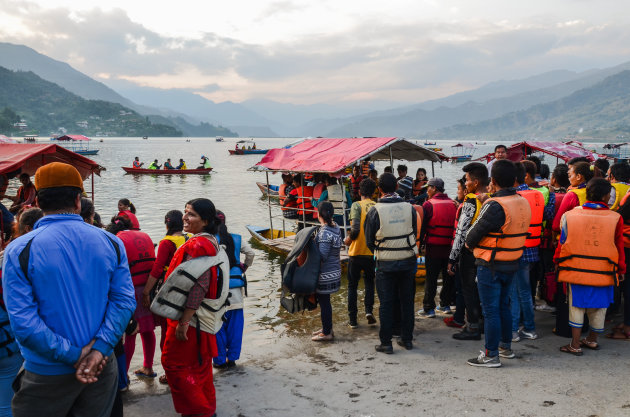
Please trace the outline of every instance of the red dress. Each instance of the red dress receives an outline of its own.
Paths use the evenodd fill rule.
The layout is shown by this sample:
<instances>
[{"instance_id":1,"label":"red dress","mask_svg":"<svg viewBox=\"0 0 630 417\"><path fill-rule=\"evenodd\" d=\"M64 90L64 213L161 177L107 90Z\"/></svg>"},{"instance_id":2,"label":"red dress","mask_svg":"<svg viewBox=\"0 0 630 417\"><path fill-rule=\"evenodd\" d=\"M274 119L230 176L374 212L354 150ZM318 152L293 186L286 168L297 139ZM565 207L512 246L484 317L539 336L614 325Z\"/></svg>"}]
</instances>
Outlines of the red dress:
<instances>
[{"instance_id":1,"label":"red dress","mask_svg":"<svg viewBox=\"0 0 630 417\"><path fill-rule=\"evenodd\" d=\"M162 363L170 387L175 409L178 413L186 415L190 414L204 416L212 416L216 410L216 399L212 373L212 357L218 356L215 336L205 332L199 332L199 338L195 326L190 326L187 332L188 341L180 341L175 338L178 321L167 319L168 325L164 347L162 351ZM190 239L178 249L170 263L166 278L179 265L189 259L201 256L213 256L217 253L213 244L206 237L198 236ZM205 273L209 275L209 287L206 294L206 298L215 298L217 291L217 268L213 267Z\"/></svg>"}]
</instances>

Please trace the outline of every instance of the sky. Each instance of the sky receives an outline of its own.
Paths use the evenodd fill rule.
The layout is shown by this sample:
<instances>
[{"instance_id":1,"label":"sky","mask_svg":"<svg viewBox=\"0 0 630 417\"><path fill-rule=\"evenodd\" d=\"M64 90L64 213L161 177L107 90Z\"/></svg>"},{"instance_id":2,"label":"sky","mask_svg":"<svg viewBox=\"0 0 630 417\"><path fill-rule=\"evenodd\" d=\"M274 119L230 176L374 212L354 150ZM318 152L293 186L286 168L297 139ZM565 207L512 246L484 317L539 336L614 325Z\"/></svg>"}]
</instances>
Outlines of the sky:
<instances>
[{"instance_id":1,"label":"sky","mask_svg":"<svg viewBox=\"0 0 630 417\"><path fill-rule=\"evenodd\" d=\"M619 6L626 2L615 0L474 0L310 0L235 0L222 2L202 0L157 1L137 0L23 0L0 0L0 41L26 45L45 55L68 63L78 70L106 84L122 80L143 86L187 89L216 102L266 99L295 104L332 103L356 103L381 100L403 103L416 103L479 87L493 81L525 78L552 70L564 69L578 72L613 66L630 60L630 14Z\"/></svg>"}]
</instances>

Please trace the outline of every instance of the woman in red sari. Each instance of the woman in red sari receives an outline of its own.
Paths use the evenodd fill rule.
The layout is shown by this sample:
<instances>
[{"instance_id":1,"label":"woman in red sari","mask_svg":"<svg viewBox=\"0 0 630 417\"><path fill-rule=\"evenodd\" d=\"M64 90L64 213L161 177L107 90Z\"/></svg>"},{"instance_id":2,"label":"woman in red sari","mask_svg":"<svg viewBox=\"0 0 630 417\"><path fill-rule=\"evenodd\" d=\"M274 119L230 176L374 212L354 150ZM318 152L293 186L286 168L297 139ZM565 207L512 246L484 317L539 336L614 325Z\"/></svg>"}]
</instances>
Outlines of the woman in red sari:
<instances>
[{"instance_id":1,"label":"woman in red sari","mask_svg":"<svg viewBox=\"0 0 630 417\"><path fill-rule=\"evenodd\" d=\"M166 336L162 353L162 362L171 391L175 410L184 416L210 417L215 415L216 401L212 372L212 357L218 356L215 335L197 330L194 326L190 326L189 322L204 298L216 298L217 288L217 266L207 270L190 290L183 314L179 321L168 319ZM186 205L183 217L184 232L194 235L175 252L166 275L166 281L173 270L182 263L200 256L216 256L218 244L214 236L217 232L220 221L217 217L215 206L210 200L201 198L189 201Z\"/></svg>"}]
</instances>

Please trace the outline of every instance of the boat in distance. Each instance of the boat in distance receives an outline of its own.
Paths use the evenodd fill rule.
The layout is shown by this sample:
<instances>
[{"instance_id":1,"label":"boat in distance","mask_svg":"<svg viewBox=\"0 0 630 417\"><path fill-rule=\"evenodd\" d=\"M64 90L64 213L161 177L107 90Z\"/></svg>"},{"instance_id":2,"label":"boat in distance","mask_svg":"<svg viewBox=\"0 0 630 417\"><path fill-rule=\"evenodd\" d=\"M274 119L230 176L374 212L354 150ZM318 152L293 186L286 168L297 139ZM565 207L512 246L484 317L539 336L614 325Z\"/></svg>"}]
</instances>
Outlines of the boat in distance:
<instances>
[{"instance_id":1,"label":"boat in distance","mask_svg":"<svg viewBox=\"0 0 630 417\"><path fill-rule=\"evenodd\" d=\"M196 169L189 169L183 170L179 169L148 169L142 168L124 167L120 167L127 173L137 175L210 175L212 168Z\"/></svg>"},{"instance_id":2,"label":"boat in distance","mask_svg":"<svg viewBox=\"0 0 630 417\"><path fill-rule=\"evenodd\" d=\"M266 149L230 149L229 151L230 155L239 155L258 154L265 154L270 150Z\"/></svg>"}]
</instances>

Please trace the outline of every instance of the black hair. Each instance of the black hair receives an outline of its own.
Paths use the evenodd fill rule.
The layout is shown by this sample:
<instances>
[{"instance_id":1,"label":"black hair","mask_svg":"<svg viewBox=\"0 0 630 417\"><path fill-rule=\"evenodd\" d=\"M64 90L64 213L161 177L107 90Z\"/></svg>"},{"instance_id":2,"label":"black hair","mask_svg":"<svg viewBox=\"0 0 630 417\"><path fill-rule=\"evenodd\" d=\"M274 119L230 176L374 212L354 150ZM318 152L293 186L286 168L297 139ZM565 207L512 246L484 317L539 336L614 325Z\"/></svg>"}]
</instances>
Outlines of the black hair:
<instances>
[{"instance_id":1,"label":"black hair","mask_svg":"<svg viewBox=\"0 0 630 417\"><path fill-rule=\"evenodd\" d=\"M319 204L318 205L318 213L324 220L329 226L333 226L334 207L333 207L332 203L328 201L325 201Z\"/></svg>"},{"instance_id":2,"label":"black hair","mask_svg":"<svg viewBox=\"0 0 630 417\"><path fill-rule=\"evenodd\" d=\"M125 216L113 216L110 223L105 228L106 231L115 235L122 231L131 229L132 227L131 221Z\"/></svg>"},{"instance_id":3,"label":"black hair","mask_svg":"<svg viewBox=\"0 0 630 417\"><path fill-rule=\"evenodd\" d=\"M461 169L466 173L473 179L479 181L480 185L488 185L488 170L486 165L478 162L470 162Z\"/></svg>"},{"instance_id":4,"label":"black hair","mask_svg":"<svg viewBox=\"0 0 630 417\"><path fill-rule=\"evenodd\" d=\"M22 180L23 178L30 179L30 177L28 173L21 173L19 176L19 180Z\"/></svg>"},{"instance_id":5,"label":"black hair","mask_svg":"<svg viewBox=\"0 0 630 417\"><path fill-rule=\"evenodd\" d=\"M76 197L81 194L81 189L77 187L66 186L62 187L45 188L37 191L37 202L39 207L45 212L65 210L74 210Z\"/></svg>"},{"instance_id":6,"label":"black hair","mask_svg":"<svg viewBox=\"0 0 630 417\"><path fill-rule=\"evenodd\" d=\"M217 217L219 218L220 222L217 235L218 235L220 243L225 246L229 261L230 267L231 268L239 264L239 260L236 259L235 252L235 244L233 238L229 232L225 223L225 214L221 211L217 211Z\"/></svg>"},{"instance_id":7,"label":"black hair","mask_svg":"<svg viewBox=\"0 0 630 417\"><path fill-rule=\"evenodd\" d=\"M548 165L546 164L541 164L540 173L540 177L544 179L549 179L550 173L550 169Z\"/></svg>"},{"instance_id":8,"label":"black hair","mask_svg":"<svg viewBox=\"0 0 630 417\"><path fill-rule=\"evenodd\" d=\"M588 182L593 178L594 174L594 173L591 169L591 167L588 162L577 162L572 166L574 173L574 174L579 175L578 174L583 176L584 180L584 182Z\"/></svg>"},{"instance_id":9,"label":"black hair","mask_svg":"<svg viewBox=\"0 0 630 417\"><path fill-rule=\"evenodd\" d=\"M535 165L536 172L534 173L540 173L541 171L541 165L542 165L541 161L539 157L534 155L529 155L525 160L533 162ZM536 176L535 175L531 177L533 178Z\"/></svg>"},{"instance_id":10,"label":"black hair","mask_svg":"<svg viewBox=\"0 0 630 417\"><path fill-rule=\"evenodd\" d=\"M593 178L589 180L586 186L586 199L589 201L598 202L602 202L607 203L607 201L604 201L605 197L610 193L611 189L611 184L606 180L602 178Z\"/></svg>"},{"instance_id":11,"label":"black hair","mask_svg":"<svg viewBox=\"0 0 630 417\"><path fill-rule=\"evenodd\" d=\"M557 164L553 171L552 176L561 187L567 188L571 185L568 177L568 166L565 164Z\"/></svg>"},{"instance_id":12,"label":"black hair","mask_svg":"<svg viewBox=\"0 0 630 417\"><path fill-rule=\"evenodd\" d=\"M536 178L537 168L534 162L530 160L525 160L521 162L525 170L525 173L530 175L531 178L534 179Z\"/></svg>"},{"instance_id":13,"label":"black hair","mask_svg":"<svg viewBox=\"0 0 630 417\"><path fill-rule=\"evenodd\" d=\"M403 164L399 164L397 167L397 171L402 171L407 172L408 170L407 166Z\"/></svg>"},{"instance_id":14,"label":"black hair","mask_svg":"<svg viewBox=\"0 0 630 417\"><path fill-rule=\"evenodd\" d=\"M131 213L135 214L136 212L135 206L131 203L129 199L123 198L119 200L119 203L129 207L129 211L131 211Z\"/></svg>"},{"instance_id":15,"label":"black hair","mask_svg":"<svg viewBox=\"0 0 630 417\"><path fill-rule=\"evenodd\" d=\"M373 195L376 188L376 184L372 179L368 178L366 178L361 181L359 185L360 191L360 195L362 196L369 197Z\"/></svg>"},{"instance_id":16,"label":"black hair","mask_svg":"<svg viewBox=\"0 0 630 417\"><path fill-rule=\"evenodd\" d=\"M466 180L466 176L464 175L463 177L457 180L457 182L465 191L466 189L466 184L465 186Z\"/></svg>"},{"instance_id":17,"label":"black hair","mask_svg":"<svg viewBox=\"0 0 630 417\"><path fill-rule=\"evenodd\" d=\"M384 173L393 173L393 167L389 166L386 166L384 169Z\"/></svg>"},{"instance_id":18,"label":"black hair","mask_svg":"<svg viewBox=\"0 0 630 417\"><path fill-rule=\"evenodd\" d=\"M102 223L101 218L98 212L95 212L94 215L94 220L93 225L99 228L103 228L104 226Z\"/></svg>"},{"instance_id":19,"label":"black hair","mask_svg":"<svg viewBox=\"0 0 630 417\"><path fill-rule=\"evenodd\" d=\"M177 232L183 232L183 213L178 210L171 210L166 213L165 217L164 222L167 227L167 235L172 235Z\"/></svg>"},{"instance_id":20,"label":"black hair","mask_svg":"<svg viewBox=\"0 0 630 417\"><path fill-rule=\"evenodd\" d=\"M201 219L207 221L207 225L204 227L203 231L210 234L215 235L217 234L219 224L221 223L220 219L217 216L216 208L211 200L204 198L199 198L188 201L186 204L191 206L195 212L199 215Z\"/></svg>"},{"instance_id":21,"label":"black hair","mask_svg":"<svg viewBox=\"0 0 630 417\"><path fill-rule=\"evenodd\" d=\"M416 173L416 177L419 172L423 172L425 174L425 178L426 177L427 172L425 168L420 167L420 168L417 169Z\"/></svg>"},{"instance_id":22,"label":"black hair","mask_svg":"<svg viewBox=\"0 0 630 417\"><path fill-rule=\"evenodd\" d=\"M39 208L33 207L22 211L19 217L18 223L17 225L18 229L18 233L20 236L24 234L33 229L36 222L44 216L43 211ZM30 229L27 231L26 229Z\"/></svg>"},{"instance_id":23,"label":"black hair","mask_svg":"<svg viewBox=\"0 0 630 417\"><path fill-rule=\"evenodd\" d=\"M569 160L568 163L569 166L574 165L580 162L584 162L588 163L589 162L588 158L584 157L576 157Z\"/></svg>"},{"instance_id":24,"label":"black hair","mask_svg":"<svg viewBox=\"0 0 630 417\"><path fill-rule=\"evenodd\" d=\"M513 187L516 179L517 173L517 169L515 164L509 160L506 159L502 160L496 160L492 166L491 173L491 177L499 187L504 188L508 188Z\"/></svg>"},{"instance_id":25,"label":"black hair","mask_svg":"<svg viewBox=\"0 0 630 417\"><path fill-rule=\"evenodd\" d=\"M604 158L599 158L594 162L594 166L598 168L604 175L605 176L608 171L609 167L610 169L610 164L608 160Z\"/></svg>"},{"instance_id":26,"label":"black hair","mask_svg":"<svg viewBox=\"0 0 630 417\"><path fill-rule=\"evenodd\" d=\"M299 173L294 176L293 177L292 182L293 180L293 183L301 184L302 182L302 175Z\"/></svg>"},{"instance_id":27,"label":"black hair","mask_svg":"<svg viewBox=\"0 0 630 417\"><path fill-rule=\"evenodd\" d=\"M334 185L338 183L337 178L332 176L327 176L325 180L325 181L327 184L328 185Z\"/></svg>"},{"instance_id":28,"label":"black hair","mask_svg":"<svg viewBox=\"0 0 630 417\"><path fill-rule=\"evenodd\" d=\"M385 193L391 193L395 191L397 187L397 182L396 178L393 174L389 173L383 173L379 178L378 184L380 189Z\"/></svg>"},{"instance_id":29,"label":"black hair","mask_svg":"<svg viewBox=\"0 0 630 417\"><path fill-rule=\"evenodd\" d=\"M630 179L630 165L626 162L622 162L614 164L610 167L611 174L615 179L616 181L623 182L628 182Z\"/></svg>"},{"instance_id":30,"label":"black hair","mask_svg":"<svg viewBox=\"0 0 630 417\"><path fill-rule=\"evenodd\" d=\"M370 169L368 172L369 175L374 174L378 175L378 171L375 169Z\"/></svg>"},{"instance_id":31,"label":"black hair","mask_svg":"<svg viewBox=\"0 0 630 417\"><path fill-rule=\"evenodd\" d=\"M81 199L81 210L80 214L84 221L91 221L90 218L94 215L95 211L94 205L91 199L83 197Z\"/></svg>"},{"instance_id":32,"label":"black hair","mask_svg":"<svg viewBox=\"0 0 630 417\"><path fill-rule=\"evenodd\" d=\"M526 169L523 163L521 162L517 162L514 164L516 168L516 183L520 184L524 184L525 181Z\"/></svg>"},{"instance_id":33,"label":"black hair","mask_svg":"<svg viewBox=\"0 0 630 417\"><path fill-rule=\"evenodd\" d=\"M507 153L507 147L505 145L501 144L495 146L494 150L495 154L497 150L501 148L503 148Z\"/></svg>"}]
</instances>

